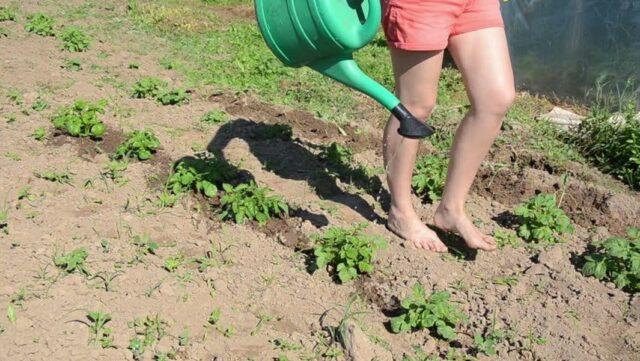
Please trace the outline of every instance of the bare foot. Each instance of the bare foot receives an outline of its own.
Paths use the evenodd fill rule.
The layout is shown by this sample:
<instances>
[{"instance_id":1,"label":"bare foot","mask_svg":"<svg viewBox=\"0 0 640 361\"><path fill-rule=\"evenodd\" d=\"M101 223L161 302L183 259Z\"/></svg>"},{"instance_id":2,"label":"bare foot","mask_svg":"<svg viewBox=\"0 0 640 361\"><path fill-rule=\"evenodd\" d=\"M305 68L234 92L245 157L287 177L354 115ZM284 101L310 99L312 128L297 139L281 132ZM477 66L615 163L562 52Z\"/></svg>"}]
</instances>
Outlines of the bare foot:
<instances>
[{"instance_id":1,"label":"bare foot","mask_svg":"<svg viewBox=\"0 0 640 361\"><path fill-rule=\"evenodd\" d=\"M427 227L414 212L408 214L397 211L392 208L388 217L387 227L397 235L407 241L409 246L413 248L423 249L438 252L446 252L447 248L434 231Z\"/></svg>"},{"instance_id":2,"label":"bare foot","mask_svg":"<svg viewBox=\"0 0 640 361\"><path fill-rule=\"evenodd\" d=\"M465 241L468 247L474 249L479 249L487 251L492 251L496 249L496 242L492 237L482 234L463 212L458 213L446 210L441 204L436 211L434 218L434 225L443 230L455 233L462 237Z\"/></svg>"}]
</instances>

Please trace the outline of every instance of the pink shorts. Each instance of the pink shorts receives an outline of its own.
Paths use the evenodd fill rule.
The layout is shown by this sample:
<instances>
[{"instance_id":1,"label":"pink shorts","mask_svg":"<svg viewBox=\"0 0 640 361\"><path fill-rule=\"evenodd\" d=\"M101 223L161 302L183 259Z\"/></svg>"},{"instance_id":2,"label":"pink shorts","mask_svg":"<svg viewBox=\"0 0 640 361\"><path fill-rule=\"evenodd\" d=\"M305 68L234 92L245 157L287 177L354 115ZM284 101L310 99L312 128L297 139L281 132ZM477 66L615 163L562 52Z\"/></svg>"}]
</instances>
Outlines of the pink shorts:
<instances>
[{"instance_id":1,"label":"pink shorts","mask_svg":"<svg viewBox=\"0 0 640 361\"><path fill-rule=\"evenodd\" d=\"M500 10L500 0L381 0L383 5L383 26L389 45L399 49L415 51L441 50L446 48L450 37L484 28L497 27L503 27L504 25Z\"/></svg>"}]
</instances>

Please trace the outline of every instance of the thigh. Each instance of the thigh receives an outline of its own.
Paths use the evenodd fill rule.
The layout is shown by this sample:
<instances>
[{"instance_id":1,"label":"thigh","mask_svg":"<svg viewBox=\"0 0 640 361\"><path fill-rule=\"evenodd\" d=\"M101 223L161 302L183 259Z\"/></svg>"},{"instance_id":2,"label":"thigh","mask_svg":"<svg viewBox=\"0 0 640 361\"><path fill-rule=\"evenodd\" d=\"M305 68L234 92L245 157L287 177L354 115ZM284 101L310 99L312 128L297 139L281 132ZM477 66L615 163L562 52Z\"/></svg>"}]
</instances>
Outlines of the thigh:
<instances>
[{"instance_id":1,"label":"thigh","mask_svg":"<svg viewBox=\"0 0 640 361\"><path fill-rule=\"evenodd\" d=\"M502 99L508 100L513 97L514 89L514 79L505 32L502 27L492 27L452 36L449 40L449 50L455 62L462 74L472 106L494 103Z\"/></svg>"},{"instance_id":2,"label":"thigh","mask_svg":"<svg viewBox=\"0 0 640 361\"><path fill-rule=\"evenodd\" d=\"M443 55L443 51L407 51L394 48L390 48L391 55L396 84L396 92L401 101L410 109L418 107L431 106L435 103L437 95L438 81L442 67Z\"/></svg>"}]
</instances>

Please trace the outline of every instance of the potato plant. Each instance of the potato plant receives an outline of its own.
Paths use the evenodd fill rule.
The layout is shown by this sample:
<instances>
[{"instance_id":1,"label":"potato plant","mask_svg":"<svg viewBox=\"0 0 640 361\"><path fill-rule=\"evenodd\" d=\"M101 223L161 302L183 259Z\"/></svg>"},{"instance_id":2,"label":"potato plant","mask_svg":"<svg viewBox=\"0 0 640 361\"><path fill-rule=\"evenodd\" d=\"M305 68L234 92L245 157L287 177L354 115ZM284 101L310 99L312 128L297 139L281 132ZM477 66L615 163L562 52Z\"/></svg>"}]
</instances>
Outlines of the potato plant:
<instances>
[{"instance_id":1,"label":"potato plant","mask_svg":"<svg viewBox=\"0 0 640 361\"><path fill-rule=\"evenodd\" d=\"M628 228L628 238L616 237L612 237L596 245L586 252L584 256L585 263L582 267L582 273L586 276L592 276L600 280L612 281L619 288L632 293L640 292L640 229L636 228Z\"/></svg>"},{"instance_id":2,"label":"potato plant","mask_svg":"<svg viewBox=\"0 0 640 361\"><path fill-rule=\"evenodd\" d=\"M84 100L76 100L73 105L60 108L53 117L52 121L55 128L64 132L69 135L76 137L89 137L93 139L100 139L106 131L106 127L103 122L99 119L99 115L104 113L104 109L106 105L106 101L102 100L95 102L91 102Z\"/></svg>"},{"instance_id":3,"label":"potato plant","mask_svg":"<svg viewBox=\"0 0 640 361\"><path fill-rule=\"evenodd\" d=\"M367 225L363 223L350 228L331 227L322 234L314 237L317 244L314 249L315 263L318 268L322 268L328 266L332 267L340 282L345 283L354 279L360 274L367 274L373 272L373 260L377 251L383 249L387 246L386 242L377 236L368 235L363 232Z\"/></svg>"},{"instance_id":4,"label":"potato plant","mask_svg":"<svg viewBox=\"0 0 640 361\"><path fill-rule=\"evenodd\" d=\"M48 16L41 13L31 14L32 15L27 16L27 22L25 26L25 30L36 34L42 36L55 36L54 28L55 20Z\"/></svg>"},{"instance_id":5,"label":"potato plant","mask_svg":"<svg viewBox=\"0 0 640 361\"><path fill-rule=\"evenodd\" d=\"M417 283L413 286L411 294L401 301L402 312L399 316L393 317L390 321L391 328L394 333L410 332L414 330L429 329L433 330L439 336L447 341L455 340L457 336L455 328L467 318L450 300L450 292L442 291L435 292L427 297L425 291L421 284Z\"/></svg>"},{"instance_id":6,"label":"potato plant","mask_svg":"<svg viewBox=\"0 0 640 361\"><path fill-rule=\"evenodd\" d=\"M60 36L63 43L62 45L62 49L71 52L83 52L89 49L91 42L90 37L80 29L76 27L67 27Z\"/></svg>"},{"instance_id":7,"label":"potato plant","mask_svg":"<svg viewBox=\"0 0 640 361\"><path fill-rule=\"evenodd\" d=\"M134 131L128 135L127 139L121 144L117 148L113 157L115 159L136 158L142 161L151 158L152 156L160 146L160 142L153 131L147 130L142 131Z\"/></svg>"},{"instance_id":8,"label":"potato plant","mask_svg":"<svg viewBox=\"0 0 640 361\"><path fill-rule=\"evenodd\" d=\"M252 182L240 184L235 187L227 183L223 184L223 188L225 192L220 199L220 205L222 210L220 216L223 219L233 219L237 224L242 224L246 221L257 221L261 226L273 217L280 217L289 213L289 208L286 202L279 196L269 196L270 189L266 187L260 187L253 180Z\"/></svg>"},{"instance_id":9,"label":"potato plant","mask_svg":"<svg viewBox=\"0 0 640 361\"><path fill-rule=\"evenodd\" d=\"M113 319L110 314L99 311L89 311L86 316L89 321L88 325L90 334L89 340L89 344L99 345L103 348L115 348L113 334L112 336L113 330L105 325Z\"/></svg>"},{"instance_id":10,"label":"potato plant","mask_svg":"<svg viewBox=\"0 0 640 361\"><path fill-rule=\"evenodd\" d=\"M140 99L154 99L164 105L172 105L181 104L189 101L190 97L188 93L183 89L169 89L167 81L152 77L145 77L138 80L134 85L132 93L132 97Z\"/></svg>"},{"instance_id":11,"label":"potato plant","mask_svg":"<svg viewBox=\"0 0 640 361\"><path fill-rule=\"evenodd\" d=\"M573 233L574 229L567 215L558 207L555 195L543 194L539 194L516 208L515 213L519 218L520 225L518 229L518 235L527 241L531 242L548 244L561 242L561 235Z\"/></svg>"},{"instance_id":12,"label":"potato plant","mask_svg":"<svg viewBox=\"0 0 640 361\"><path fill-rule=\"evenodd\" d=\"M166 183L166 189L175 195L180 195L188 191L192 191L206 196L211 198L217 196L222 183L230 181L236 174L235 169L224 160L216 156L201 155L196 158L188 158L177 163L174 167L174 171L169 177Z\"/></svg>"},{"instance_id":13,"label":"potato plant","mask_svg":"<svg viewBox=\"0 0 640 361\"><path fill-rule=\"evenodd\" d=\"M446 178L448 163L448 159L444 157L436 155L429 155L422 157L416 164L416 168L412 180L412 185L415 191L418 196L424 196L432 202L439 200L442 194Z\"/></svg>"},{"instance_id":14,"label":"potato plant","mask_svg":"<svg viewBox=\"0 0 640 361\"><path fill-rule=\"evenodd\" d=\"M86 276L90 276L90 273L86 267L85 262L88 256L88 252L83 248L78 248L66 254L61 255L54 257L54 265L69 274L77 272Z\"/></svg>"},{"instance_id":15,"label":"potato plant","mask_svg":"<svg viewBox=\"0 0 640 361\"><path fill-rule=\"evenodd\" d=\"M212 124L219 124L227 122L229 120L229 116L225 111L216 109L217 110L212 110L207 112L202 116L201 120L203 123Z\"/></svg>"},{"instance_id":16,"label":"potato plant","mask_svg":"<svg viewBox=\"0 0 640 361\"><path fill-rule=\"evenodd\" d=\"M0 6L0 22L7 21L15 21L17 16L14 10L4 7Z\"/></svg>"}]
</instances>

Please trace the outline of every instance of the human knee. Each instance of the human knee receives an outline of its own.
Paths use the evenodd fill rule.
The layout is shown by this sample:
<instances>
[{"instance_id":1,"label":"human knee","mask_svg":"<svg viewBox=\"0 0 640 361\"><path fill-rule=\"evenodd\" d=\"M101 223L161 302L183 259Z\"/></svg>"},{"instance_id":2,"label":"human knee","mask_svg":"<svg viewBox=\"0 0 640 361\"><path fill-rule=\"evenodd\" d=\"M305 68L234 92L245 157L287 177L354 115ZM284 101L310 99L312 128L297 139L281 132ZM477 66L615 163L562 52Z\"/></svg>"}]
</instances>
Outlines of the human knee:
<instances>
[{"instance_id":1,"label":"human knee","mask_svg":"<svg viewBox=\"0 0 640 361\"><path fill-rule=\"evenodd\" d=\"M428 119L431 115L436 105L434 101L423 101L419 102L408 102L404 104L406 107L417 119L424 120Z\"/></svg>"},{"instance_id":2,"label":"human knee","mask_svg":"<svg viewBox=\"0 0 640 361\"><path fill-rule=\"evenodd\" d=\"M515 90L513 86L506 86L502 87L497 87L486 91L483 97L484 100L474 105L475 110L478 112L494 116L501 121L503 116L504 116L515 100L516 96Z\"/></svg>"}]
</instances>

